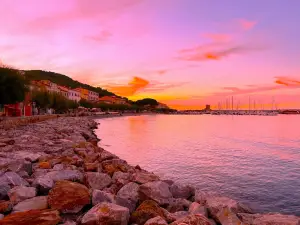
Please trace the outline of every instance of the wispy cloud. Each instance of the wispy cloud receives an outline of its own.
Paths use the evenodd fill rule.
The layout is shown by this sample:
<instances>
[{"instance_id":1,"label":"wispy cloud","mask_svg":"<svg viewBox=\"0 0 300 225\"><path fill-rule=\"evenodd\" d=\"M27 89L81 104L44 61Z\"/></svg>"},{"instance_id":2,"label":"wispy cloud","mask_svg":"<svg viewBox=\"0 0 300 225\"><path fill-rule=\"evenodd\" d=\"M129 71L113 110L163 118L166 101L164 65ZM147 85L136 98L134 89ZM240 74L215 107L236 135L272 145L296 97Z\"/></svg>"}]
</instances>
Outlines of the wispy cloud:
<instances>
[{"instance_id":1,"label":"wispy cloud","mask_svg":"<svg viewBox=\"0 0 300 225\"><path fill-rule=\"evenodd\" d=\"M86 39L97 42L101 42L100 43L105 41L109 39L109 38L113 36L113 35L110 31L106 30L104 30L100 32L96 35L94 35L86 36Z\"/></svg>"},{"instance_id":2,"label":"wispy cloud","mask_svg":"<svg viewBox=\"0 0 300 225\"><path fill-rule=\"evenodd\" d=\"M248 31L246 30L250 30L254 28L254 27L257 23L257 21L253 21L245 19L240 19L239 18L238 23L242 29Z\"/></svg>"},{"instance_id":3,"label":"wispy cloud","mask_svg":"<svg viewBox=\"0 0 300 225\"><path fill-rule=\"evenodd\" d=\"M214 42L227 42L231 40L232 40L232 36L230 34L222 33L206 33L202 34L202 36Z\"/></svg>"}]
</instances>

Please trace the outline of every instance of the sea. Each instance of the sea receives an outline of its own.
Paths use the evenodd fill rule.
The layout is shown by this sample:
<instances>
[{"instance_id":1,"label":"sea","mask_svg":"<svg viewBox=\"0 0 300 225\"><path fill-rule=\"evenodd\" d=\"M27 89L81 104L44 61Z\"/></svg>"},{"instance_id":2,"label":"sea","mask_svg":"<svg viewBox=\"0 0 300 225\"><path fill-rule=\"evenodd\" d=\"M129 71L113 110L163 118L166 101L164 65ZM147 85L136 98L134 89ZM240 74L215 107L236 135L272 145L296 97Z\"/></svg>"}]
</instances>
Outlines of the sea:
<instances>
[{"instance_id":1,"label":"sea","mask_svg":"<svg viewBox=\"0 0 300 225\"><path fill-rule=\"evenodd\" d=\"M159 175L164 179L171 179L182 184L190 184L204 191L214 191L247 204L258 212L279 212L285 214L292 214L300 216L300 115L259 116L205 115L161 115L147 115L116 117L95 120L101 124L95 132L100 139L100 146L122 158L132 165L139 165L143 168Z\"/></svg>"}]
</instances>

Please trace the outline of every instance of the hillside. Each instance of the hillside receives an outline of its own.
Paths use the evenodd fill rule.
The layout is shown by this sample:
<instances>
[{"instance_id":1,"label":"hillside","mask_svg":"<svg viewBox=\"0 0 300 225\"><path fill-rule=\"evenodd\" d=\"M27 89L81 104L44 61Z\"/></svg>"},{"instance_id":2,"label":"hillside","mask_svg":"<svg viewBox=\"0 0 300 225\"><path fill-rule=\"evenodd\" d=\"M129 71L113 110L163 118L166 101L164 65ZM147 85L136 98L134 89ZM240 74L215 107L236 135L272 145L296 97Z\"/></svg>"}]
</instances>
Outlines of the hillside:
<instances>
[{"instance_id":1,"label":"hillside","mask_svg":"<svg viewBox=\"0 0 300 225\"><path fill-rule=\"evenodd\" d=\"M116 96L115 94L99 87L95 87L88 85L72 79L68 76L52 72L40 70L26 70L28 71L24 71L26 77L29 81L34 80L50 80L50 81L59 85L68 87L73 89L76 88L80 87L99 93L99 97L106 96Z\"/></svg>"}]
</instances>

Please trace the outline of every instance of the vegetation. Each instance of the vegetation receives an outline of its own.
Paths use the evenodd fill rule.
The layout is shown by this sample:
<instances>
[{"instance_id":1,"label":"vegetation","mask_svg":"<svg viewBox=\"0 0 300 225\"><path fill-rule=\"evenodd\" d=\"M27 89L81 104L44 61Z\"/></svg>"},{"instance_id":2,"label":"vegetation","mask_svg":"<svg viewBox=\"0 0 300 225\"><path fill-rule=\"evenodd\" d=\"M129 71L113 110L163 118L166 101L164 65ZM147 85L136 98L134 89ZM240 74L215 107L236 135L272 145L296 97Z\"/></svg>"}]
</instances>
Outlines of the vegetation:
<instances>
[{"instance_id":1,"label":"vegetation","mask_svg":"<svg viewBox=\"0 0 300 225\"><path fill-rule=\"evenodd\" d=\"M16 69L4 66L0 66L0 104L13 104L19 102L24 101L25 97L25 95L28 89L27 82L23 75L17 70Z\"/></svg>"},{"instance_id":2,"label":"vegetation","mask_svg":"<svg viewBox=\"0 0 300 225\"><path fill-rule=\"evenodd\" d=\"M144 98L146 99L138 100L134 103L139 106L157 106L159 103L154 99L148 98Z\"/></svg>"},{"instance_id":3,"label":"vegetation","mask_svg":"<svg viewBox=\"0 0 300 225\"><path fill-rule=\"evenodd\" d=\"M78 81L76 81L65 75L60 74L52 72L40 70L27 70L29 71L24 71L25 73L26 79L30 81L33 80L50 80L50 81L59 85L68 87L73 89L76 88L81 87L94 92L98 93L100 97L105 96L116 96L115 94L99 87L95 87L85 84L81 83Z\"/></svg>"}]
</instances>

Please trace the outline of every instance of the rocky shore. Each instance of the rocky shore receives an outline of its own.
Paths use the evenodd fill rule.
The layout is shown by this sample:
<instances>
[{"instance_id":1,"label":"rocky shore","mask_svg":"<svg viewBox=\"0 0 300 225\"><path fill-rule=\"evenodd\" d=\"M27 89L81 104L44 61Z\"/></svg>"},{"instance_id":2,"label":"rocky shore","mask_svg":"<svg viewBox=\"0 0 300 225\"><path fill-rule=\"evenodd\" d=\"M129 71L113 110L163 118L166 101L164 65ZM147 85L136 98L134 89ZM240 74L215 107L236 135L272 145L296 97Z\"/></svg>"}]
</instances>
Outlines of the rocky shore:
<instances>
[{"instance_id":1,"label":"rocky shore","mask_svg":"<svg viewBox=\"0 0 300 225\"><path fill-rule=\"evenodd\" d=\"M54 225L58 224L71 225L125 225L129 224L146 225L212 225L216 224L233 225L300 225L300 217L275 213L259 214L246 206L232 199L210 192L204 192L187 185L180 185L168 180L162 180L155 174L148 172L137 166L133 166L109 152L97 146L98 140L93 131L98 125L92 119L81 117L62 117L6 130L0 128L0 225Z\"/></svg>"}]
</instances>

